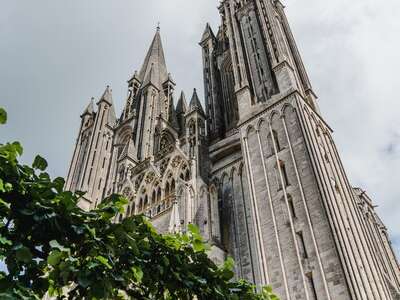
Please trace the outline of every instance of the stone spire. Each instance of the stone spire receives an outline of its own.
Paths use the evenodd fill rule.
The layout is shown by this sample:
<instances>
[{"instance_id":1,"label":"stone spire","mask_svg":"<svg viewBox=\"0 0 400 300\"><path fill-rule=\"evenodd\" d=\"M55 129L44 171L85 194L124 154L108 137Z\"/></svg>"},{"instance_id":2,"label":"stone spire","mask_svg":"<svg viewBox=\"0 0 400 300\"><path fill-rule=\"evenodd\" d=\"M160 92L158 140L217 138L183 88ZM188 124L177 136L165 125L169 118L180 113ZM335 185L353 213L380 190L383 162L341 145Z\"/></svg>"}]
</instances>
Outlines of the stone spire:
<instances>
[{"instance_id":1,"label":"stone spire","mask_svg":"<svg viewBox=\"0 0 400 300\"><path fill-rule=\"evenodd\" d=\"M206 25L206 27L203 34L201 39L200 44L202 44L206 41L211 38L214 39L215 39L215 36L208 22Z\"/></svg>"},{"instance_id":2,"label":"stone spire","mask_svg":"<svg viewBox=\"0 0 400 300\"><path fill-rule=\"evenodd\" d=\"M103 101L107 102L109 105L113 105L112 92L112 90L111 90L109 85L108 84L103 94L97 104L98 104Z\"/></svg>"},{"instance_id":3,"label":"stone spire","mask_svg":"<svg viewBox=\"0 0 400 300\"><path fill-rule=\"evenodd\" d=\"M189 106L189 110L192 111L196 111L196 110L200 112L201 114L205 115L205 114L200 101L198 97L196 89L194 89L193 93Z\"/></svg>"},{"instance_id":4,"label":"stone spire","mask_svg":"<svg viewBox=\"0 0 400 300\"><path fill-rule=\"evenodd\" d=\"M182 91L177 104L176 111L178 115L182 113L186 113L187 109L187 104L185 95L183 91Z\"/></svg>"},{"instance_id":5,"label":"stone spire","mask_svg":"<svg viewBox=\"0 0 400 300\"><path fill-rule=\"evenodd\" d=\"M151 78L152 82L151 83L161 90L162 86L162 83L168 80L168 73L165 61L165 58L161 39L160 31L158 27L150 47L146 56L143 64L141 69L139 73L139 77L143 83L147 78L151 72L152 73Z\"/></svg>"},{"instance_id":6,"label":"stone spire","mask_svg":"<svg viewBox=\"0 0 400 300\"><path fill-rule=\"evenodd\" d=\"M81 117L83 117L87 115L92 115L94 112L94 98L92 97L88 105L82 114Z\"/></svg>"},{"instance_id":7,"label":"stone spire","mask_svg":"<svg viewBox=\"0 0 400 300\"><path fill-rule=\"evenodd\" d=\"M185 132L185 115L188 109L188 105L187 104L185 95L183 91L182 91L177 103L176 110L177 120L179 125L180 131L181 134Z\"/></svg>"}]
</instances>

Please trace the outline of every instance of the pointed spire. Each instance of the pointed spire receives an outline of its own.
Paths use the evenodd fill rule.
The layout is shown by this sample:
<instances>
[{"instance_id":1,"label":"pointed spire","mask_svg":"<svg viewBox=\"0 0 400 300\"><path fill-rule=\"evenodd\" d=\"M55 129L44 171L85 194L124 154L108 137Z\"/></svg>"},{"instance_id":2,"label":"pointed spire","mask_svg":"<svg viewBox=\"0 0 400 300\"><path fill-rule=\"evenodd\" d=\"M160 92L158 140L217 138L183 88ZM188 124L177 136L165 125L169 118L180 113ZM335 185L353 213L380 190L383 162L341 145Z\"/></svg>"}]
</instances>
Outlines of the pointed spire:
<instances>
[{"instance_id":1,"label":"pointed spire","mask_svg":"<svg viewBox=\"0 0 400 300\"><path fill-rule=\"evenodd\" d=\"M201 39L200 44L202 44L210 38L215 39L215 36L209 24L210 23L207 23Z\"/></svg>"},{"instance_id":2,"label":"pointed spire","mask_svg":"<svg viewBox=\"0 0 400 300\"><path fill-rule=\"evenodd\" d=\"M190 111L194 111L196 110L205 115L205 114L200 101L198 97L196 89L194 89L192 98L190 102L189 107Z\"/></svg>"},{"instance_id":3,"label":"pointed spire","mask_svg":"<svg viewBox=\"0 0 400 300\"><path fill-rule=\"evenodd\" d=\"M183 91L182 90L180 97L179 97L176 109L177 114L186 113L188 107L187 104L185 95Z\"/></svg>"},{"instance_id":4,"label":"pointed spire","mask_svg":"<svg viewBox=\"0 0 400 300\"><path fill-rule=\"evenodd\" d=\"M92 97L88 105L82 114L81 117L84 117L86 115L92 115L94 112L94 98Z\"/></svg>"},{"instance_id":5,"label":"pointed spire","mask_svg":"<svg viewBox=\"0 0 400 300\"><path fill-rule=\"evenodd\" d=\"M112 91L109 86L108 84L103 94L97 104L98 104L103 101L107 102L109 105L113 105L112 92Z\"/></svg>"},{"instance_id":6,"label":"pointed spire","mask_svg":"<svg viewBox=\"0 0 400 300\"><path fill-rule=\"evenodd\" d=\"M179 126L180 132L181 134L185 132L185 115L188 109L188 105L187 104L185 95L183 91L182 91L180 96L176 107L177 119Z\"/></svg>"},{"instance_id":7,"label":"pointed spire","mask_svg":"<svg viewBox=\"0 0 400 300\"><path fill-rule=\"evenodd\" d=\"M143 81L148 77L150 72L153 72L153 83L157 88L162 89L162 83L168 80L168 73L165 61L165 59L161 38L160 31L158 27L152 42L145 59L142 67L139 73L139 78Z\"/></svg>"}]
</instances>

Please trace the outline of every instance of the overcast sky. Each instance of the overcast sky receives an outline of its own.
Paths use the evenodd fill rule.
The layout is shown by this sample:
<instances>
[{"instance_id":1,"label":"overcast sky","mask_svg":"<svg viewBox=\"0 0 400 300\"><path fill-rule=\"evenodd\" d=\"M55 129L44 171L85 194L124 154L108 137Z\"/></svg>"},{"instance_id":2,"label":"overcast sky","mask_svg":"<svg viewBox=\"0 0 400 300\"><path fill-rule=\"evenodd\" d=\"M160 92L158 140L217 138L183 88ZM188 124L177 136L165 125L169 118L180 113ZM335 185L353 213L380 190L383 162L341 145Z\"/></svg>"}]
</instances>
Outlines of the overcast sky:
<instances>
[{"instance_id":1,"label":"overcast sky","mask_svg":"<svg viewBox=\"0 0 400 300\"><path fill-rule=\"evenodd\" d=\"M43 0L2 0L0 15L0 105L5 107L9 114L9 124L0 128L0 142L19 139L25 147L24 161L29 163L37 152L48 159L52 176L65 176L71 158L80 120L79 116L92 96L99 98L108 83L112 88L117 111L121 109L126 93L126 81L141 65L157 26L160 21L167 64L177 84L177 91L183 89L189 97L194 86L203 91L200 47L198 43L207 21L215 31L219 22L216 0L107 0L71 0L65 1ZM285 0L287 13L315 91L318 95L323 116L335 131L335 138L352 184L368 190L392 236L393 241L400 254L400 98L396 92L400 85L400 0L338 0L332 1L310 0Z\"/></svg>"}]
</instances>

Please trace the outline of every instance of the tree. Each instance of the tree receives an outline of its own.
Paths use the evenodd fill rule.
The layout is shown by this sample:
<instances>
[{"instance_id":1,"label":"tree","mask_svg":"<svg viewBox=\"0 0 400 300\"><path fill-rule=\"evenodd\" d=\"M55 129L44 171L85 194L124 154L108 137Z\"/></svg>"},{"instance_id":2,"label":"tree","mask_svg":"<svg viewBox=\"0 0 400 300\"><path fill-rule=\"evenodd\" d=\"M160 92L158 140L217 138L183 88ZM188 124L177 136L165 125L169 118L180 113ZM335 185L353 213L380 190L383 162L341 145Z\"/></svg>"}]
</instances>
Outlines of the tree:
<instances>
[{"instance_id":1,"label":"tree","mask_svg":"<svg viewBox=\"0 0 400 300\"><path fill-rule=\"evenodd\" d=\"M46 172L47 162L38 155L31 166L19 164L18 158L24 151L18 142L0 144L0 259L4 261L7 268L7 272L0 272L0 299L42 299L46 294L63 299L277 299L268 286L258 293L253 285L243 280L233 281L233 260L229 259L221 266L215 265L207 256L207 247L204 243L197 228L191 225L187 233L159 235L143 215L127 218L119 223L113 222L117 213L122 213L127 203L126 199L119 195L113 195L103 201L99 207L91 211L84 211L77 206L78 201L85 193L64 191L64 181L61 177L52 180ZM0 108L0 124L5 124L7 117L6 112Z\"/></svg>"}]
</instances>

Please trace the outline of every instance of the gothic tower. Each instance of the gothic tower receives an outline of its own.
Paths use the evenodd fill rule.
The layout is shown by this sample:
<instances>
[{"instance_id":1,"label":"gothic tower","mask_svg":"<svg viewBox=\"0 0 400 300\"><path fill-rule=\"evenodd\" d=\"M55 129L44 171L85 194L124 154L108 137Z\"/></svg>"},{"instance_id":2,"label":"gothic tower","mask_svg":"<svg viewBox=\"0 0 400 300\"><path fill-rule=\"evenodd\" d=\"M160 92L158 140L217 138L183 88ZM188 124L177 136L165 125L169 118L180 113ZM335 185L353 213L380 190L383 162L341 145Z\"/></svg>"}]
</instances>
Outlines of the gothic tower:
<instances>
[{"instance_id":1,"label":"gothic tower","mask_svg":"<svg viewBox=\"0 0 400 300\"><path fill-rule=\"evenodd\" d=\"M317 101L285 15L284 8L279 0L222 0L219 7L222 22L216 35L208 24L200 40L203 56L205 110L195 89L188 104L183 91L174 106L176 84L168 72L159 27L155 34L141 68L130 77L123 112L116 118L110 87L106 89L95 106L92 99L81 116L81 124L66 183L67 190L86 192L79 204L85 209L92 209L113 192L123 194L129 201L124 213L117 216L115 223L134 214L145 214L160 232L184 232L189 224L196 224L211 247L210 257L219 263L230 254L235 260L235 274L260 286L270 284L283 300L347 300L400 299L400 271L386 228L375 212L372 201L362 189L353 187L349 181L332 137L332 130L321 115Z\"/></svg>"},{"instance_id":2,"label":"gothic tower","mask_svg":"<svg viewBox=\"0 0 400 300\"><path fill-rule=\"evenodd\" d=\"M211 200L218 203L219 230L215 240L237 261L237 274L260 285L271 284L282 299L399 299L399 267L388 241L386 230L374 213L365 195L352 187L347 177L332 137L332 131L320 114L317 101L286 18L283 5L279 0L225 0L220 3L221 24L217 34L207 25L200 43L203 50L205 97L210 145L211 172L213 185L210 189Z\"/></svg>"}]
</instances>

